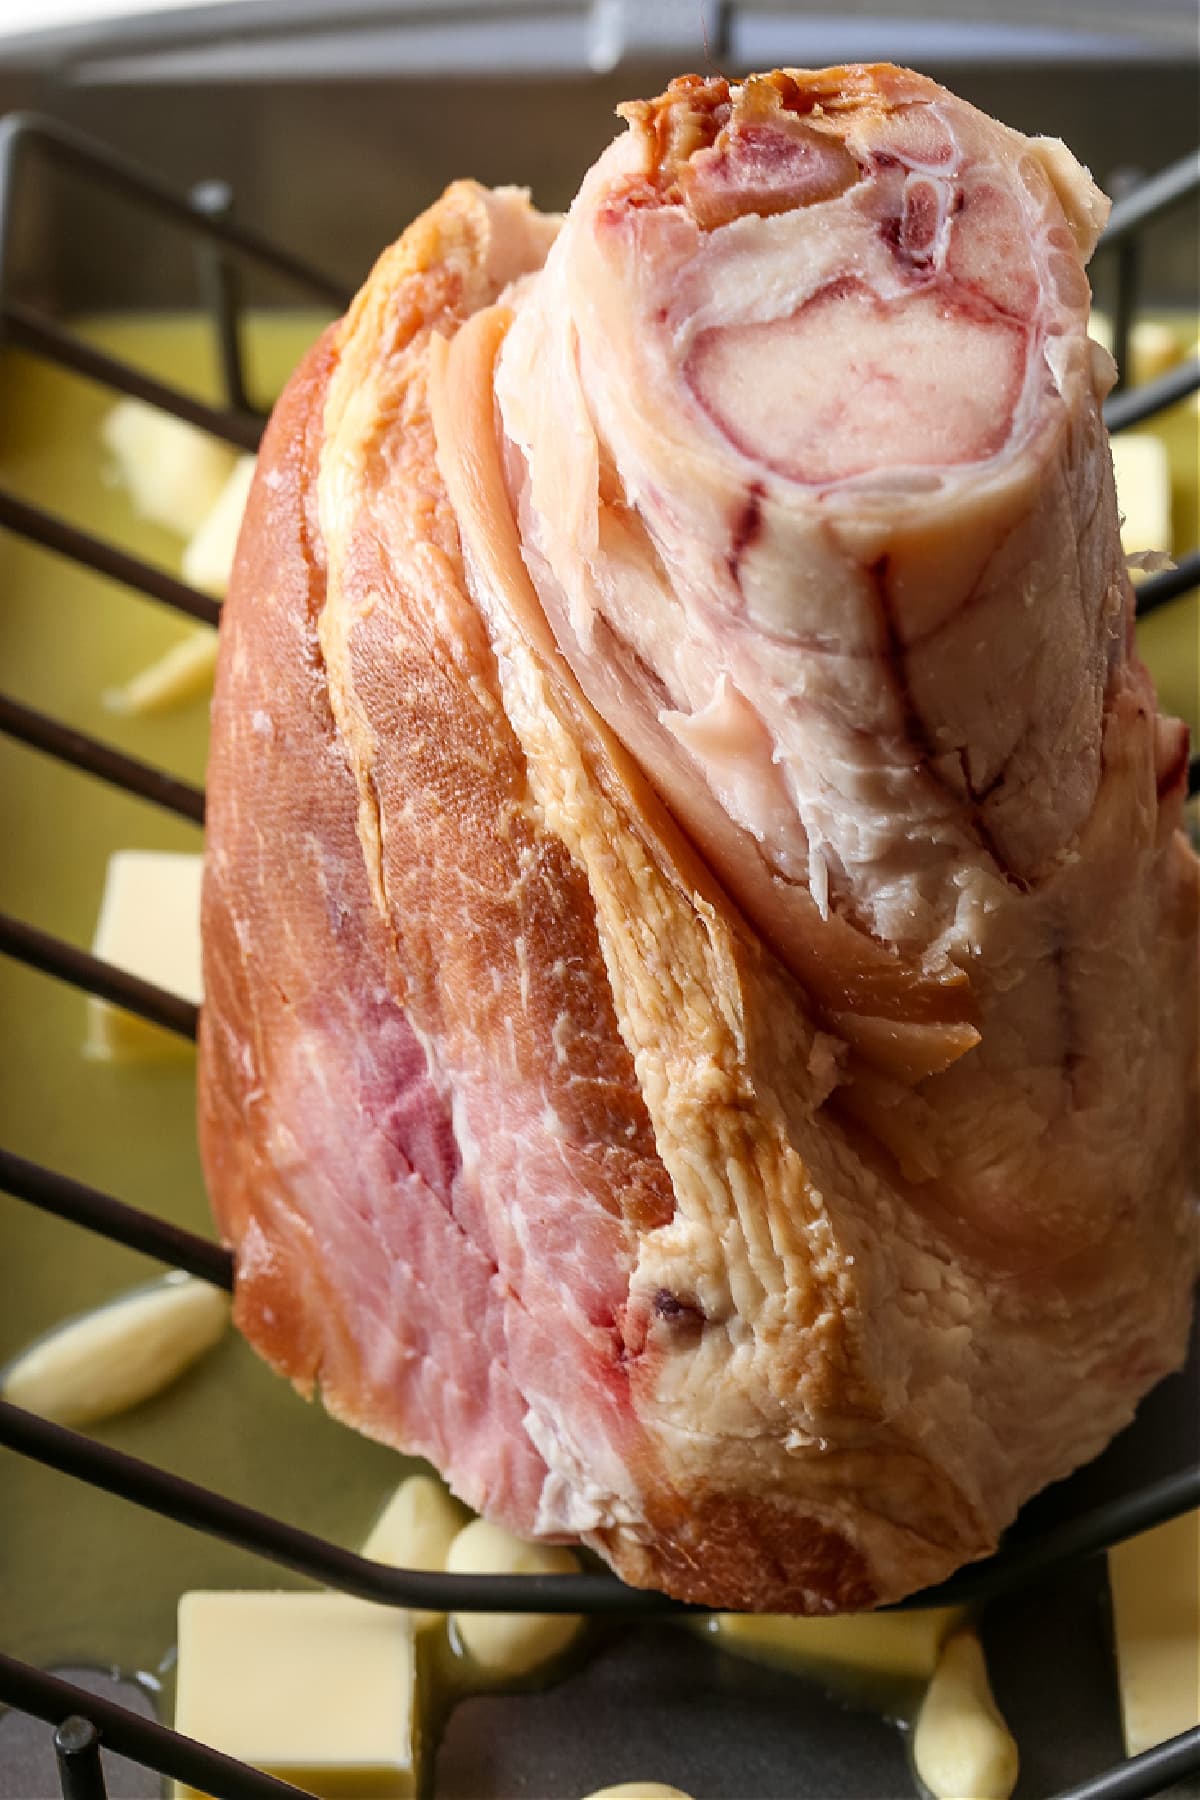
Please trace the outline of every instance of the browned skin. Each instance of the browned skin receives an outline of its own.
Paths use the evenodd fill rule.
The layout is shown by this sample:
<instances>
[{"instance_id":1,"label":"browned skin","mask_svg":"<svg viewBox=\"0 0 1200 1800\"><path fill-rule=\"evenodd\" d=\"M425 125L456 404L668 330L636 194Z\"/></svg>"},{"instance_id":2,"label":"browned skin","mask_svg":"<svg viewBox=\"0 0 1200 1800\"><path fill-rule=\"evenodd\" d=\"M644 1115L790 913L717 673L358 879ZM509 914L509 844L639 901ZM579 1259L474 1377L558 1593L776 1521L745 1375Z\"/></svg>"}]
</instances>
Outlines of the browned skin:
<instances>
[{"instance_id":1,"label":"browned skin","mask_svg":"<svg viewBox=\"0 0 1200 1800\"><path fill-rule=\"evenodd\" d=\"M220 1200L222 1231L239 1249L235 1318L264 1356L304 1390L310 1392L322 1350L308 1298L320 1275L303 1244L260 1231L257 1217L287 1218L265 1142L270 1118L250 1097L272 1081L272 1048L291 1026L292 996L310 988L309 955L300 945L328 942L329 929L318 885L297 868L297 847L313 840L326 842L346 873L345 910L356 940L346 955L347 970L364 980L384 965L382 935L370 905L355 834L355 792L337 745L315 625L325 595L312 484L321 444L321 408L335 333L329 329L297 370L271 417L262 455L281 470L278 486L253 485L240 544L239 584L256 602L226 609L222 627L221 670L214 704L208 823L210 842L223 842L228 854L229 884L206 871L205 999L200 1028L199 1132L208 1181ZM254 951L239 946L233 925L234 909L257 921L262 954L267 954L270 893L287 890L296 923L290 951L278 944L271 950L272 980L257 980ZM275 753L255 759L251 784L241 785L241 710L270 700ZM253 858L258 822L264 834L260 863ZM294 779L296 757L305 761L306 781ZM245 670L234 692L230 673L237 663Z\"/></svg>"},{"instance_id":2,"label":"browned skin","mask_svg":"<svg viewBox=\"0 0 1200 1800\"><path fill-rule=\"evenodd\" d=\"M670 1530L641 1551L616 1534L598 1536L594 1542L621 1577L632 1586L657 1588L687 1601L741 1611L849 1612L873 1609L880 1597L865 1559L845 1536L798 1512L794 1506L759 1496L694 1496L663 1518Z\"/></svg>"}]
</instances>

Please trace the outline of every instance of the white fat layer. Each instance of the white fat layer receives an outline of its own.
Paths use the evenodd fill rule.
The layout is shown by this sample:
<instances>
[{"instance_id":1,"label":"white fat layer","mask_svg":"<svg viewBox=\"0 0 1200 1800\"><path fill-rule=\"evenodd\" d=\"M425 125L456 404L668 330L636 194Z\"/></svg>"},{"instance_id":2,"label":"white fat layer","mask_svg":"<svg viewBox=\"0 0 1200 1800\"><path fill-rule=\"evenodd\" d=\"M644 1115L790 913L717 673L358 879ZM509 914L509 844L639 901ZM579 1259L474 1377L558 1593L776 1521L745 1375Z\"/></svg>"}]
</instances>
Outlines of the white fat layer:
<instances>
[{"instance_id":1,"label":"white fat layer","mask_svg":"<svg viewBox=\"0 0 1200 1800\"><path fill-rule=\"evenodd\" d=\"M539 1500L533 1534L538 1537L579 1536L620 1527L634 1532L644 1522L642 1512L627 1498L630 1483L628 1470L612 1455L605 1456L606 1446L591 1441L583 1455L568 1439L561 1420L556 1421L530 1407L523 1421L526 1433L545 1462L548 1471ZM602 1462L611 1465L602 1471Z\"/></svg>"}]
</instances>

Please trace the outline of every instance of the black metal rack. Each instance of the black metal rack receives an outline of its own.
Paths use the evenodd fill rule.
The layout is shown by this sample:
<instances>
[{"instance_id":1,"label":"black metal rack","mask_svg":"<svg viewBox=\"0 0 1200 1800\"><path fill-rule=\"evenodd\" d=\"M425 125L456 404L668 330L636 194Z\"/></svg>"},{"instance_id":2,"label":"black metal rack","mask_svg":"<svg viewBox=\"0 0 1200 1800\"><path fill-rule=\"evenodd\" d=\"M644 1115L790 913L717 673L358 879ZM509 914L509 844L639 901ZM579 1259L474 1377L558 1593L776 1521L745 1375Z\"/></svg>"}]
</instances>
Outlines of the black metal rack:
<instances>
[{"instance_id":1,"label":"black metal rack","mask_svg":"<svg viewBox=\"0 0 1200 1800\"><path fill-rule=\"evenodd\" d=\"M0 343L15 345L178 416L243 450L257 445L263 420L248 404L239 351L239 259L290 280L318 301L343 306L348 298L334 282L230 219L228 191L210 183L183 197L122 158L54 122L22 114L0 122ZM18 188L37 164L94 184L188 233L194 242L202 297L212 311L228 404L214 409L93 348L12 294L12 216ZM568 1612L636 1617L690 1611L664 1596L631 1589L606 1574L522 1577L445 1575L397 1569L375 1562L82 1435L0 1401L0 1442L59 1471L334 1587L383 1604L442 1610ZM64 1800L104 1800L100 1745L228 1800L281 1800L301 1791L56 1677L0 1654L0 1699L55 1726L55 1746ZM1078 1509L1067 1503L1019 1519L998 1554L905 1604L918 1606L982 1600L1075 1558L1087 1556L1200 1504L1200 1468L1179 1471ZM233 1284L232 1256L224 1248L8 1151L0 1151L0 1190L229 1290ZM194 822L203 822L203 791L10 698L0 696L0 731ZM197 1008L23 921L0 914L0 951L187 1037L195 1037ZM205 594L0 488L0 527L114 578L194 618L215 624L220 607ZM1200 151L1141 185L1115 206L1104 241L1116 265L1114 317L1118 361L1125 364L1137 297L1140 230L1200 189ZM1136 1800L1200 1771L1200 1728L1063 1793L1059 1800ZM1106 411L1111 430L1142 422L1200 386L1200 363L1193 361L1150 384L1115 392ZM1139 617L1165 606L1200 583L1200 547L1138 588ZM1188 794L1200 791L1200 756L1191 757Z\"/></svg>"}]
</instances>

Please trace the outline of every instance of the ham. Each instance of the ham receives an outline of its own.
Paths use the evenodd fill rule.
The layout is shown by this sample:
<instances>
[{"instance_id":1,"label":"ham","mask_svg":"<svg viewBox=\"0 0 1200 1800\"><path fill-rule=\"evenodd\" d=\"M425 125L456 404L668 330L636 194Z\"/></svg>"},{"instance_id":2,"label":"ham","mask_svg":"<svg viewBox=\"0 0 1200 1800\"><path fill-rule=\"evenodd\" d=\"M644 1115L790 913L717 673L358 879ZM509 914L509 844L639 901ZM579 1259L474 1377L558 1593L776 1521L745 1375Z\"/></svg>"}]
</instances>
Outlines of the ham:
<instances>
[{"instance_id":1,"label":"ham","mask_svg":"<svg viewBox=\"0 0 1200 1800\"><path fill-rule=\"evenodd\" d=\"M627 1579L714 1606L821 1612L890 1602L989 1552L1026 1497L1096 1453L1183 1355L1197 1265L1197 862L1180 832L1187 745L1137 659L1101 405L1112 367L1087 337L1087 261L1107 204L1063 146L1014 134L919 76L889 66L681 81L633 106L563 222L536 214L522 194L458 183L401 237L292 380L266 435L222 626L209 789L199 1134L216 1219L237 1254L236 1319L268 1361L356 1428L433 1461L467 1503L525 1536L583 1539Z\"/></svg>"}]
</instances>

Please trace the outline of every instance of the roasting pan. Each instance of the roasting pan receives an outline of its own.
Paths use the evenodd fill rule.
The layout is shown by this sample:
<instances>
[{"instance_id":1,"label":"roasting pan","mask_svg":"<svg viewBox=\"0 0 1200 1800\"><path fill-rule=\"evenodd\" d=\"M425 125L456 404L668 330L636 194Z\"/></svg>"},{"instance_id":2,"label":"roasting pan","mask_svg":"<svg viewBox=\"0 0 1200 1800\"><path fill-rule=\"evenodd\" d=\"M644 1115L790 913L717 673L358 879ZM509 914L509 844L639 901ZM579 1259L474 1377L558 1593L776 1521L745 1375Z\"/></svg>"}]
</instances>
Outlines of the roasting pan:
<instances>
[{"instance_id":1,"label":"roasting pan","mask_svg":"<svg viewBox=\"0 0 1200 1800\"><path fill-rule=\"evenodd\" d=\"M1123 203L1127 232L1096 263L1096 291L1122 340L1139 307L1197 307L1196 28L1193 5L1153 0L1132 21L1117 4L997 9L966 0L952 14L878 1L867 17L804 17L787 5L329 5L241 1L0 38L0 108L46 121L5 121L0 262L0 377L69 362L90 381L90 420L109 402L101 334L81 353L72 320L207 308L213 351L206 382L161 350L141 365L144 392L203 418L246 445L281 373L238 320L301 309L296 340L351 292L378 250L456 174L528 184L544 207L562 206L611 131L612 106L690 66L742 67L884 56L915 63L1011 124L1061 134ZM131 724L104 713L99 694L133 644L167 642L170 544L133 538L119 498L61 499L48 519L31 509L98 452L90 427L65 431L33 416L49 390L32 379L0 388L0 665L10 699L0 716L0 905L11 915L0 972L0 1362L53 1322L147 1277L145 1252L227 1284L229 1266L212 1239L193 1145L190 1062L119 1074L78 1057L84 1002L72 981L99 988L105 973L62 949L89 941L107 853L118 846L197 848L204 723L198 711ZM89 1687L97 1699L69 1704L5 1660L0 1681L0 1800L54 1800L53 1723L75 1710L136 1756L103 1755L108 1793L131 1800L161 1791L162 1743L105 1706L169 1723L174 1605L184 1589L347 1580L337 1546L356 1546L404 1461L329 1423L231 1341L169 1393L91 1434L99 1450L17 1424L0 1450L0 1653ZM719 1654L669 1615L632 1620L607 1583L583 1653L545 1690L467 1699L448 1716L431 1776L437 1800L568 1799L616 1781L654 1777L701 1797L897 1800L916 1792L903 1736L867 1704L829 1695L816 1683ZM1015 1535L1031 1547L1026 1575L987 1601L980 1618L994 1689L1023 1753L1018 1800L1200 1790L1200 1744L1139 1769L1123 1768L1105 1561L1058 1524L1083 1513L1112 1527L1112 1502L1186 1490L1200 1467L1200 1337L1189 1360L1097 1464L1028 1507ZM1198 722L1196 554L1147 587L1146 644L1169 705ZM102 1793L85 1731L62 1779L70 1800ZM187 1033L190 1012L117 982L110 989ZM1186 387L1116 395L1115 422L1129 422ZM1166 208L1136 182L1166 169ZM235 1771L213 1794L266 1791Z\"/></svg>"}]
</instances>

